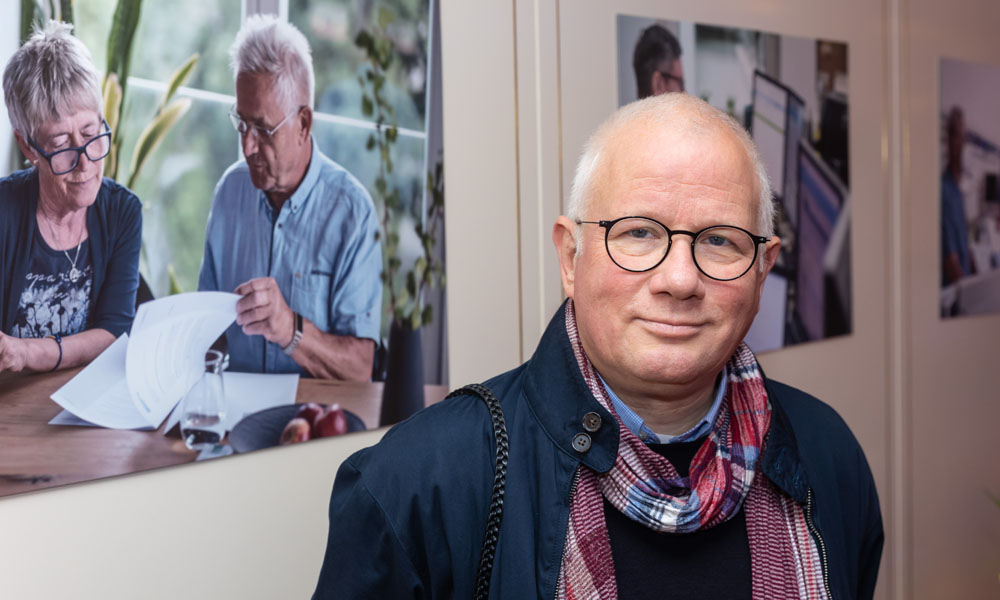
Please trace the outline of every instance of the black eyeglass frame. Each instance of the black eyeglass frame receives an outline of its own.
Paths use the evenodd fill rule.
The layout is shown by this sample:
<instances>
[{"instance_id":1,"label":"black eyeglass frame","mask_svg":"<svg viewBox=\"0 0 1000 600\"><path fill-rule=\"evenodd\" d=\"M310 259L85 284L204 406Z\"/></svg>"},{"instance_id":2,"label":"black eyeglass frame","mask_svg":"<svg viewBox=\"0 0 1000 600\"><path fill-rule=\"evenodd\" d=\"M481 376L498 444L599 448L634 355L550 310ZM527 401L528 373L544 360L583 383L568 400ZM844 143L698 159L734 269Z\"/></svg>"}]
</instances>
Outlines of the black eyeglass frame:
<instances>
[{"instance_id":1,"label":"black eyeglass frame","mask_svg":"<svg viewBox=\"0 0 1000 600\"><path fill-rule=\"evenodd\" d=\"M28 143L48 162L50 169L54 175L62 175L70 173L78 167L81 154L86 154L87 158L93 162L104 159L110 153L111 147L111 139L112 132L109 125L106 120L102 117L101 121L106 131L91 138L82 145L77 147L66 148L50 153L46 153L29 135L27 138ZM52 164L52 158L58 154L68 152L77 152L72 165L68 170L56 172ZM102 156L95 158L92 157L85 151L88 146L102 137L108 137L108 149Z\"/></svg>"},{"instance_id":2,"label":"black eyeglass frame","mask_svg":"<svg viewBox=\"0 0 1000 600\"><path fill-rule=\"evenodd\" d=\"M243 119L236 111L236 105L234 102L229 111L229 117L235 129L242 139L246 136L253 135L257 140L265 142L271 142L276 134L293 116L298 114L307 105L300 105L294 110L286 114L284 118L276 125L270 128L250 123Z\"/></svg>"},{"instance_id":3,"label":"black eyeglass frame","mask_svg":"<svg viewBox=\"0 0 1000 600\"><path fill-rule=\"evenodd\" d=\"M760 236L740 227L731 225L713 225L694 232L686 230L672 230L653 218L635 215L631 215L612 220L589 221L577 220L577 225L588 224L596 224L605 229L605 247L607 254L614 264L623 270L636 273L649 271L655 269L665 260L671 248L674 234L686 235L692 237L691 250L692 260L698 270L708 278L718 281L730 281L741 278L751 269L756 262L758 256L760 244L768 242L771 238ZM754 243L754 255L747 268L738 275L730 278L720 278L710 275L700 266L695 255L695 246L694 242L702 233L715 228L725 228L738 230L748 235ZM640 219L657 224L667 232L668 242L664 254L655 264L645 269L630 269L620 264L613 256L609 246L609 234L614 225L628 219Z\"/></svg>"}]
</instances>

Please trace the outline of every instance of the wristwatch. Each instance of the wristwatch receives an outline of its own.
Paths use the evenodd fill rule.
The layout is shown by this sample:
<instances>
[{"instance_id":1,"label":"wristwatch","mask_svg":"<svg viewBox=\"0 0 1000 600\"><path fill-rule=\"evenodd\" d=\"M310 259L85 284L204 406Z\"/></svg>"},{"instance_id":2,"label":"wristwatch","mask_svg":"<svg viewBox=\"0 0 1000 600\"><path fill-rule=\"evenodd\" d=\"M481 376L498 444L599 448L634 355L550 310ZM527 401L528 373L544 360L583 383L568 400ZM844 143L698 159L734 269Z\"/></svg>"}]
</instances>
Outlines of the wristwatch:
<instances>
[{"instance_id":1,"label":"wristwatch","mask_svg":"<svg viewBox=\"0 0 1000 600\"><path fill-rule=\"evenodd\" d=\"M291 342L286 346L282 348L283 352L287 355L291 356L301 341L303 333L303 317L298 313L293 311L294 317L295 328Z\"/></svg>"}]
</instances>

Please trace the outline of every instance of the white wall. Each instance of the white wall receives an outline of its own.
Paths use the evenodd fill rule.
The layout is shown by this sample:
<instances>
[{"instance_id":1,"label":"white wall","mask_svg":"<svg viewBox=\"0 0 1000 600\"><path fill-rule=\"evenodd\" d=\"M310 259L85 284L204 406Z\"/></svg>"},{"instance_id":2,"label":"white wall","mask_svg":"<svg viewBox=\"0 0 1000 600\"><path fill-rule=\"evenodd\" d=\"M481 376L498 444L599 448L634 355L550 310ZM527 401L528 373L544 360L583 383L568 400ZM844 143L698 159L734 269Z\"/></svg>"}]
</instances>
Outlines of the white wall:
<instances>
[{"instance_id":1,"label":"white wall","mask_svg":"<svg viewBox=\"0 0 1000 600\"><path fill-rule=\"evenodd\" d=\"M1000 20L1000 4L993 1L967 3L964 11L935 0L910 0L907 7L900 94L902 134L910 149L901 164L900 183L903 242L906 253L901 290L911 301L903 305L906 326L902 348L906 370L901 419L906 424L898 465L906 477L907 505L900 506L909 514L909 528L901 541L912 587L910 598L996 598L1000 568L1000 510L986 494L1000 495L1000 462L997 448L1000 396L996 375L1000 344L1000 314L940 320L938 316L938 291L940 283L940 233L941 113L949 108L945 85L945 104L940 101L939 63L941 56L1000 67L1000 42L995 29ZM983 108L970 108L969 128L998 127L997 90L986 88L978 95Z\"/></svg>"}]
</instances>

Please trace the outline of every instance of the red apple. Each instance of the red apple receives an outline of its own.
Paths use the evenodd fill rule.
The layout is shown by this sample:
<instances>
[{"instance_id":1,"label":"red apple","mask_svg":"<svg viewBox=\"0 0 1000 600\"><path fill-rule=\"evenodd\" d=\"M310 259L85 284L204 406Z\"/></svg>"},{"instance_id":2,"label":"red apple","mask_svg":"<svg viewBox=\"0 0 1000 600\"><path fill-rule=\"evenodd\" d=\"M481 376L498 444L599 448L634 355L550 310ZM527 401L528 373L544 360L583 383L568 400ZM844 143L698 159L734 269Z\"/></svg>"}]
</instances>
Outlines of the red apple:
<instances>
[{"instance_id":1,"label":"red apple","mask_svg":"<svg viewBox=\"0 0 1000 600\"><path fill-rule=\"evenodd\" d=\"M309 422L303 418L295 417L287 424L282 432L280 440L280 445L285 445L307 441L311 438L311 427Z\"/></svg>"},{"instance_id":2,"label":"red apple","mask_svg":"<svg viewBox=\"0 0 1000 600\"><path fill-rule=\"evenodd\" d=\"M348 425L346 416L343 410L336 403L328 407L324 413L314 424L312 435L314 438L327 437L344 434L348 432Z\"/></svg>"},{"instance_id":3,"label":"red apple","mask_svg":"<svg viewBox=\"0 0 1000 600\"><path fill-rule=\"evenodd\" d=\"M296 418L301 418L307 421L312 427L324 412L324 407L319 404L310 402L302 405L298 410L296 414Z\"/></svg>"}]
</instances>

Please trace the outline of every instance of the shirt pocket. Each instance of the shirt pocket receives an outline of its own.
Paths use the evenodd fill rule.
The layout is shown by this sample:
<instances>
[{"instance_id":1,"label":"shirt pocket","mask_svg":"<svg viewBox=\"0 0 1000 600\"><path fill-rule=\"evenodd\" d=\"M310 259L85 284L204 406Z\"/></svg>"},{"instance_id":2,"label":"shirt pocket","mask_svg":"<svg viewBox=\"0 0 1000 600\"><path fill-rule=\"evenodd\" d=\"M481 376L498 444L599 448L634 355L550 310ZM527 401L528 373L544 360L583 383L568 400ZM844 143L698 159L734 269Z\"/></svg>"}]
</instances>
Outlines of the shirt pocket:
<instances>
[{"instance_id":1,"label":"shirt pocket","mask_svg":"<svg viewBox=\"0 0 1000 600\"><path fill-rule=\"evenodd\" d=\"M321 269L313 269L294 274L291 298L291 308L313 323L320 331L329 332L331 315L330 306L330 296L332 273Z\"/></svg>"}]
</instances>

